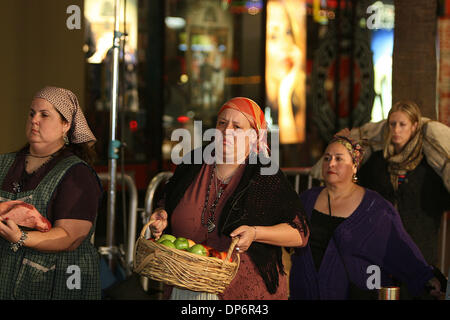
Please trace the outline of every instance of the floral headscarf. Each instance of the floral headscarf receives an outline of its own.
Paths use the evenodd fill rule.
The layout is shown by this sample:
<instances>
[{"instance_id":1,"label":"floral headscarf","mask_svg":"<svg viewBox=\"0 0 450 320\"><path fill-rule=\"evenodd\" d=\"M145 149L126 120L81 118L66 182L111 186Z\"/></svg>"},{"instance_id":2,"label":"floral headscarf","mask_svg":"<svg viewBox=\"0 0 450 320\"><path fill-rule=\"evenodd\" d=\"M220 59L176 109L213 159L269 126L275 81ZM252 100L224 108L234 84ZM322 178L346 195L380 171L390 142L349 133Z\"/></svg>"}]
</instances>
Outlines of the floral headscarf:
<instances>
[{"instance_id":1,"label":"floral headscarf","mask_svg":"<svg viewBox=\"0 0 450 320\"><path fill-rule=\"evenodd\" d=\"M362 160L364 155L364 150L362 146L360 144L349 137L337 135L335 135L329 143L328 145L333 144L331 143L337 142L343 145L349 152L352 158L354 164L356 165L357 169L359 169Z\"/></svg>"}]
</instances>

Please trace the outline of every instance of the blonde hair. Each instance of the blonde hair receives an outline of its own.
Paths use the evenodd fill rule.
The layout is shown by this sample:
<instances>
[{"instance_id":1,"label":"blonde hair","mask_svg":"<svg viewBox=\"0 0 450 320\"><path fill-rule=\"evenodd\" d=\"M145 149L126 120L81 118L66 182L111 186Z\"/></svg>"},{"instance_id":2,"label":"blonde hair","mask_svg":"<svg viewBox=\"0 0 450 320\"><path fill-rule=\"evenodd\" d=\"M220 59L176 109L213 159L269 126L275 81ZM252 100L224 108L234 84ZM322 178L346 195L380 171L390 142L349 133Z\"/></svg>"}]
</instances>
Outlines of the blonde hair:
<instances>
[{"instance_id":1,"label":"blonde hair","mask_svg":"<svg viewBox=\"0 0 450 320\"><path fill-rule=\"evenodd\" d=\"M405 113L413 124L417 122L419 126L422 118L421 112L419 107L415 102L404 100L405 101L400 101L394 104L394 105L389 111L387 120L389 121L391 114L395 112L401 111Z\"/></svg>"},{"instance_id":2,"label":"blonde hair","mask_svg":"<svg viewBox=\"0 0 450 320\"><path fill-rule=\"evenodd\" d=\"M388 130L385 131L385 144L389 144L391 140L391 132L389 124L389 120L391 115L395 112L401 111L401 112L405 113L412 124L417 123L416 131L410 136L412 137L418 132L420 132L422 125L422 117L421 112L419 106L415 102L406 100L401 100L394 104L390 110L388 114L387 121L387 126Z\"/></svg>"}]
</instances>

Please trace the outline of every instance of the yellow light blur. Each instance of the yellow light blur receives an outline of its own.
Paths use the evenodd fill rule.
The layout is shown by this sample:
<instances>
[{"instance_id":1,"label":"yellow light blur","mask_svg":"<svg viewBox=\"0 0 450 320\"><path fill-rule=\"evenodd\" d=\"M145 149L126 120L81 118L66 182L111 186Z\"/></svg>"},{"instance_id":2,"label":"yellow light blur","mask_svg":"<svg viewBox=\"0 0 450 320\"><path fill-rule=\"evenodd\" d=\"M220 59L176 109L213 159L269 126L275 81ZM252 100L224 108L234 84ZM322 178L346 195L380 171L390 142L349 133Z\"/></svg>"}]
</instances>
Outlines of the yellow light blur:
<instances>
[{"instance_id":1,"label":"yellow light blur","mask_svg":"<svg viewBox=\"0 0 450 320\"><path fill-rule=\"evenodd\" d=\"M189 79L188 75L186 74L182 74L180 77L180 82L185 83L187 83Z\"/></svg>"}]
</instances>

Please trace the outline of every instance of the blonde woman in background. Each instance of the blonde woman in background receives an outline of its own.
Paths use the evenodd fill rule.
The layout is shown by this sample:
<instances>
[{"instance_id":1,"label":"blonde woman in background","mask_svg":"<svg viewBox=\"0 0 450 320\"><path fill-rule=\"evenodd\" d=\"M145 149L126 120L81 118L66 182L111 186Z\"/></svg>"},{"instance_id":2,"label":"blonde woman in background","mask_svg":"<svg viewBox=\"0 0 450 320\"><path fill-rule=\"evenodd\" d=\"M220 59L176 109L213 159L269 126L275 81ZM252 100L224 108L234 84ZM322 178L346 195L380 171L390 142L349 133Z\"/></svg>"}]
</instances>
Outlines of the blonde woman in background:
<instances>
[{"instance_id":1,"label":"blonde woman in background","mask_svg":"<svg viewBox=\"0 0 450 320\"><path fill-rule=\"evenodd\" d=\"M425 133L430 123L428 119L422 118L419 107L414 102L402 101L395 104L388 114L387 125L383 149L372 153L372 155L362 167L359 174L360 184L378 192L398 209L406 230L412 237L423 253L427 261L431 264L437 265L438 256L437 252L439 228L443 211L450 209L450 197L441 177L429 164L432 156L424 153ZM450 139L447 134L443 139Z\"/></svg>"}]
</instances>

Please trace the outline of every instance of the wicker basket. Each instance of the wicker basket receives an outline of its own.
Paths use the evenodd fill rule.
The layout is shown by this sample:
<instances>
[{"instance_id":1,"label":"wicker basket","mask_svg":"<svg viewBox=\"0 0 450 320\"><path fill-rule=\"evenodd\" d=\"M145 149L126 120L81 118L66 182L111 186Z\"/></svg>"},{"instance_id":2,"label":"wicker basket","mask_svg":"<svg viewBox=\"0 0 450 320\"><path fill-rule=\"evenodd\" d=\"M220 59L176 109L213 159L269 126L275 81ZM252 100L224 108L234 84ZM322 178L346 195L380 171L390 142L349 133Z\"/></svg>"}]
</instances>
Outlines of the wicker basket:
<instances>
[{"instance_id":1,"label":"wicker basket","mask_svg":"<svg viewBox=\"0 0 450 320\"><path fill-rule=\"evenodd\" d=\"M135 244L134 261L134 271L141 275L166 284L193 291L206 292L218 294L223 292L235 276L239 268L240 258L237 252L235 261L231 262L229 260L239 238L233 239L228 251L226 259L224 260L213 257L207 257L181 250L168 247L153 241L145 239L145 231L153 221L149 221L143 228L139 237Z\"/></svg>"}]
</instances>

